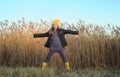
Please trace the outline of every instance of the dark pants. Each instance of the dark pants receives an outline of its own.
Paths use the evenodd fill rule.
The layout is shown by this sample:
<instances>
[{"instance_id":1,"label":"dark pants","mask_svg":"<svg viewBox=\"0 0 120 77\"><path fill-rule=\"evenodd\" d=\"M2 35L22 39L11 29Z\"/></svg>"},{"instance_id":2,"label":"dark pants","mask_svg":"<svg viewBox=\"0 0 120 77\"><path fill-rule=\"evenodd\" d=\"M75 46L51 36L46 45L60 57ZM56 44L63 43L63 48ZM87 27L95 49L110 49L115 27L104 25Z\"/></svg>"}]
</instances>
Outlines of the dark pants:
<instances>
[{"instance_id":1,"label":"dark pants","mask_svg":"<svg viewBox=\"0 0 120 77\"><path fill-rule=\"evenodd\" d=\"M45 62L47 62L48 63L50 59L54 52L60 53L59 54L61 57L64 63L67 62L66 58L63 52L63 50L61 51L49 51L49 52L45 60Z\"/></svg>"}]
</instances>

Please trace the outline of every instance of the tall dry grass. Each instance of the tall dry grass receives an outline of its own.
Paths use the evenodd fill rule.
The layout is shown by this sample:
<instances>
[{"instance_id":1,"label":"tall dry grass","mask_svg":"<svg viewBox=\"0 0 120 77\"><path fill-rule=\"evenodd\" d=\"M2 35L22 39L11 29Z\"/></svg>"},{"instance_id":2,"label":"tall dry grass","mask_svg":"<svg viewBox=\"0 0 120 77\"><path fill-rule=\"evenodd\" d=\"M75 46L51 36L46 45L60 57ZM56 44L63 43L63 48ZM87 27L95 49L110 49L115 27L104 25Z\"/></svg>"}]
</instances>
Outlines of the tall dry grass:
<instances>
[{"instance_id":1,"label":"tall dry grass","mask_svg":"<svg viewBox=\"0 0 120 77\"><path fill-rule=\"evenodd\" d=\"M80 36L72 35L66 35L67 43L68 41L68 46L66 47L65 48L64 52L72 68L75 69L89 67L120 67L120 27L118 26L111 25L109 24L103 27L104 26L100 26L92 24L86 24L85 22L81 21L78 22L78 23L74 25L74 24L71 25L67 23L61 23L60 26L61 27L65 29L75 30L79 30L81 32ZM41 65L45 58L48 52L48 49L44 47L44 45L46 41L47 38L35 38L34 40L33 35L35 33L42 33L47 31L51 26L50 22L45 21L41 20L41 21L36 23L34 22L26 22L24 18L21 19L21 20L14 22L12 22L12 23L7 20L0 22L0 65L3 66L14 67L18 66L22 67L29 66L37 66L37 67L41 66ZM58 54L56 52L52 57L49 63L50 66L53 67L63 68L62 64L63 64L62 60Z\"/></svg>"}]
</instances>

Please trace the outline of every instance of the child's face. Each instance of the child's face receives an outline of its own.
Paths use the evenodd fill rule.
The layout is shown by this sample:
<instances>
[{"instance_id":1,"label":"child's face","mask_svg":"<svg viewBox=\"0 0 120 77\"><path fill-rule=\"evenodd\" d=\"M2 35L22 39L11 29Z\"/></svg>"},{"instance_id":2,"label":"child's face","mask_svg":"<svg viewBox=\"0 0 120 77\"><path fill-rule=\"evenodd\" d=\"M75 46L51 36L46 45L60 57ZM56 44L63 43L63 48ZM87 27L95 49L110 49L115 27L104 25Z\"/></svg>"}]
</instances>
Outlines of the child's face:
<instances>
[{"instance_id":1,"label":"child's face","mask_svg":"<svg viewBox=\"0 0 120 77\"><path fill-rule=\"evenodd\" d=\"M59 25L55 24L53 25L54 29L57 29L59 27L57 26Z\"/></svg>"}]
</instances>

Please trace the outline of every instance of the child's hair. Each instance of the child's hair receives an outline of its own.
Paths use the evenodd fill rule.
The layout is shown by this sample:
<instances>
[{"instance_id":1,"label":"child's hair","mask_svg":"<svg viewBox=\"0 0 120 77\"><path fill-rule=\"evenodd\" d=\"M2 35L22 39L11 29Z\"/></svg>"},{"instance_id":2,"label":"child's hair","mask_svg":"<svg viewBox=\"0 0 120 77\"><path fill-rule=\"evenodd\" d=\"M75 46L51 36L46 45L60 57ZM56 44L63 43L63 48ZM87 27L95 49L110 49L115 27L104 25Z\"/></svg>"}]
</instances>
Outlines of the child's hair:
<instances>
[{"instance_id":1,"label":"child's hair","mask_svg":"<svg viewBox=\"0 0 120 77\"><path fill-rule=\"evenodd\" d=\"M51 35L55 33L55 30L52 23L52 26L50 30L49 31L49 35ZM59 29L59 26L58 27ZM57 32L57 34L58 34L58 33Z\"/></svg>"}]
</instances>

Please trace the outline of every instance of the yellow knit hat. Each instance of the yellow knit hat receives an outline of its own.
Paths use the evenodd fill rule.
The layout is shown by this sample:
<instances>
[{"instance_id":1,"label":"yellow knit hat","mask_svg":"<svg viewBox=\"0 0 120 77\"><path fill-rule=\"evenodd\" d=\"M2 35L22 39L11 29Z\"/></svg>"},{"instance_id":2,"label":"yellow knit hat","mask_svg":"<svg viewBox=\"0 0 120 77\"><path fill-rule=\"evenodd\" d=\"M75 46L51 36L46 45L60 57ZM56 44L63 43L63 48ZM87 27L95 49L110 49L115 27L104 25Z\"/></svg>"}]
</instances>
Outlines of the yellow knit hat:
<instances>
[{"instance_id":1,"label":"yellow knit hat","mask_svg":"<svg viewBox=\"0 0 120 77\"><path fill-rule=\"evenodd\" d=\"M58 25L60 21L61 20L55 19L53 22L54 25Z\"/></svg>"}]
</instances>

